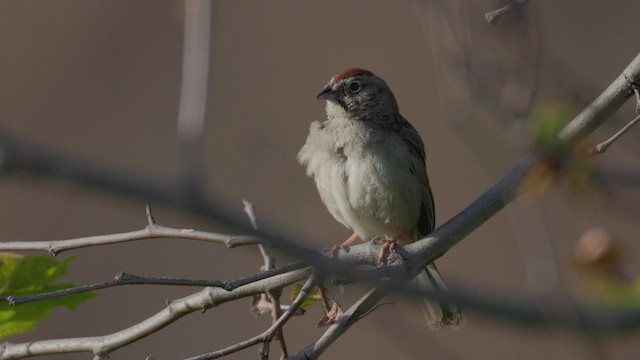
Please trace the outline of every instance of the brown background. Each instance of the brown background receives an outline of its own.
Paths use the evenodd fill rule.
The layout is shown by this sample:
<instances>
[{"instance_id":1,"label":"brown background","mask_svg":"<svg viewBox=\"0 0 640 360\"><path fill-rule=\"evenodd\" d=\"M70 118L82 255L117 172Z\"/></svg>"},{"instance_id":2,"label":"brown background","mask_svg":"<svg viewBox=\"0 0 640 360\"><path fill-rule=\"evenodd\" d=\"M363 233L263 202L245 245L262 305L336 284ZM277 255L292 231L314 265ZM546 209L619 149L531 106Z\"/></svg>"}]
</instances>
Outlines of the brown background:
<instances>
[{"instance_id":1,"label":"brown background","mask_svg":"<svg viewBox=\"0 0 640 360\"><path fill-rule=\"evenodd\" d=\"M522 87L538 86L535 106L550 100L569 98L579 106L602 91L637 53L639 1L533 1L522 19L528 40L520 40L512 20L492 28L483 21L484 11L497 7L495 1L426 2L416 8L410 1L215 1L213 7L212 52L205 157L208 191L239 210L243 198L253 201L263 221L285 229L317 248L345 239L350 233L331 218L295 158L312 120L324 118L323 104L313 98L333 73L350 66L366 67L387 80L397 96L403 115L414 122L426 142L430 178L435 194L439 225L454 215L504 174L527 150L511 138L512 116L496 120L503 103L494 104L468 89L484 82L493 90L508 71L523 75ZM0 130L128 174L170 181L180 178L179 148L175 133L181 70L183 2L167 1L4 1L0 2ZM633 244L640 232L637 222L637 182L615 185L608 197L576 196L559 189L533 207L526 199L498 214L437 262L446 278L455 284L527 298L566 303L565 289L578 287L570 265L572 244L588 227L608 227L628 247L631 261L639 256ZM459 331L429 332L414 306L399 300L358 323L326 353L325 358L468 359L586 359L593 353L582 335L558 329L533 330L467 312L468 325ZM55 180L5 175L0 182L0 239L4 241L60 239L133 230L145 226L144 202ZM80 257L72 263L70 279L79 283L103 282L121 270L144 275L224 279L256 272L260 261L256 248L227 249L221 246L177 240L150 240L134 243L72 251ZM190 316L112 355L113 359L177 359L221 348L261 332L271 320L251 317L247 301L239 301ZM8 339L13 342L106 334L129 326L162 309L166 300L186 295L194 290L163 287L142 286L109 289L75 311L58 310L35 331ZM599 166L632 175L639 173L633 133L596 160ZM290 349L298 350L323 332L313 326L321 311L314 306L306 317L293 319L285 330ZM156 218L165 225L219 231L225 228L166 207L156 207ZM467 42L475 80L464 85L457 72L452 29ZM634 359L640 350L636 334L604 341L605 350L614 359ZM634 115L630 105L593 138L602 139ZM531 45L538 56L539 83L531 82L530 58L512 55ZM552 254L558 259L561 283L554 282ZM232 359L255 358L256 348L228 357ZM347 305L361 290L347 288L344 301ZM48 357L54 359L87 359L87 354ZM422 28L416 13L421 11L428 23ZM462 18L469 27L459 27Z\"/></svg>"}]
</instances>

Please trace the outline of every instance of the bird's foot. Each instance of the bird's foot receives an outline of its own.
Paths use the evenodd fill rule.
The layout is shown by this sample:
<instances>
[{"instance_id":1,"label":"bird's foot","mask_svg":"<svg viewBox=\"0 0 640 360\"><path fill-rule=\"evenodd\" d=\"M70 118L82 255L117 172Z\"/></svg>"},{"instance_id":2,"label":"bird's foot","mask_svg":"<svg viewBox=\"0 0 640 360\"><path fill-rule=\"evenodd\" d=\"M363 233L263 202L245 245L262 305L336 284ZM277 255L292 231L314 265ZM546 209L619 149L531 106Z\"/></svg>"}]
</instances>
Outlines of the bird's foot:
<instances>
[{"instance_id":1,"label":"bird's foot","mask_svg":"<svg viewBox=\"0 0 640 360\"><path fill-rule=\"evenodd\" d=\"M336 244L331 247L327 248L324 248L322 251L323 254L329 255L333 258L336 258L341 249L347 253L351 250L349 245L341 244Z\"/></svg>"},{"instance_id":2,"label":"bird's foot","mask_svg":"<svg viewBox=\"0 0 640 360\"><path fill-rule=\"evenodd\" d=\"M395 253L395 249L397 244L397 238L387 239L382 239L379 237L373 239L373 241L377 243L382 245L378 259L378 265L384 265L386 262L386 256L385 256L387 252L391 253Z\"/></svg>"},{"instance_id":3,"label":"bird's foot","mask_svg":"<svg viewBox=\"0 0 640 360\"><path fill-rule=\"evenodd\" d=\"M348 253L353 242L357 240L359 238L358 237L354 232L347 240L341 244L338 244L334 245L330 248L324 248L322 251L323 254L327 254L330 255L335 258L338 254L340 250L343 250Z\"/></svg>"}]
</instances>

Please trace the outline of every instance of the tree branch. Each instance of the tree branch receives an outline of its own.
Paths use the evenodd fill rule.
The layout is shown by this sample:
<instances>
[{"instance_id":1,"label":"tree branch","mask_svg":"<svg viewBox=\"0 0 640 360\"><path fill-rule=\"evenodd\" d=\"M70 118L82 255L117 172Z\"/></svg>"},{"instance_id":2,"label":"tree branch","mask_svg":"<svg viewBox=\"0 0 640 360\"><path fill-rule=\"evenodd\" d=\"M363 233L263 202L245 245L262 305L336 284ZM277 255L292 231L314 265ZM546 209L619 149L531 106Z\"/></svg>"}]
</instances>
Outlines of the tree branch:
<instances>
[{"instance_id":1,"label":"tree branch","mask_svg":"<svg viewBox=\"0 0 640 360\"><path fill-rule=\"evenodd\" d=\"M279 333L285 324L306 299L317 284L317 278L312 274L307 280L296 297L294 301L286 311L272 324L270 328L265 331L261 334L237 344L231 346L224 349L209 353L200 355L186 359L184 360L205 360L214 359L237 352L260 343L268 343L272 341L275 336Z\"/></svg>"},{"instance_id":2,"label":"tree branch","mask_svg":"<svg viewBox=\"0 0 640 360\"><path fill-rule=\"evenodd\" d=\"M615 134L605 141L596 145L594 148L590 149L589 154L592 155L596 155L604 153L607 149L610 146L621 137L639 121L640 121L640 115L638 115Z\"/></svg>"},{"instance_id":3,"label":"tree branch","mask_svg":"<svg viewBox=\"0 0 640 360\"><path fill-rule=\"evenodd\" d=\"M218 287L227 291L231 291L239 287L261 280L304 268L306 265L300 262L296 262L284 266L237 279L231 280L208 280L186 279L177 279L166 277L161 278L145 277L140 276L123 272L118 273L114 280L44 293L18 296L12 295L0 295L0 301L5 301L12 306L17 306L26 303L92 291L123 285L161 285L184 286L192 286L203 287L205 286Z\"/></svg>"},{"instance_id":4,"label":"tree branch","mask_svg":"<svg viewBox=\"0 0 640 360\"><path fill-rule=\"evenodd\" d=\"M180 229L162 226L156 223L151 212L150 204L147 204L147 211L148 225L144 229L123 233L94 236L63 240L35 241L13 242L0 242L0 251L46 251L53 256L67 250L93 246L97 246L141 240L159 238L167 238L193 240L211 242L224 244L229 248L245 245L261 244L261 238L251 235L229 235L210 232L198 231L191 229Z\"/></svg>"},{"instance_id":5,"label":"tree branch","mask_svg":"<svg viewBox=\"0 0 640 360\"><path fill-rule=\"evenodd\" d=\"M38 341L16 344L4 343L0 349L0 359L4 360L51 354L82 352L91 352L98 356L105 356L117 349L152 334L182 317L193 312L211 308L227 302L261 293L270 289L281 288L309 277L309 269L303 269L261 280L239 287L229 292L219 288L208 287L192 295L173 301L163 310L141 322L121 331L103 336L49 340Z\"/></svg>"},{"instance_id":6,"label":"tree branch","mask_svg":"<svg viewBox=\"0 0 640 360\"><path fill-rule=\"evenodd\" d=\"M280 300L281 290L271 290L261 296L265 302L269 302L271 306L271 311L273 322L275 323L281 315L281 309ZM263 258L264 264L262 270L268 271L275 267L275 260L268 252L266 248L263 244L258 244L258 247ZM245 212L249 218L252 225L255 230L259 230L257 218L255 214L255 208L253 204L243 199L244 209ZM283 330L280 328L277 335L281 348L282 358L288 357L288 353L284 337ZM260 353L262 358L268 359L270 341L263 342L263 347Z\"/></svg>"},{"instance_id":7,"label":"tree branch","mask_svg":"<svg viewBox=\"0 0 640 360\"><path fill-rule=\"evenodd\" d=\"M343 314L335 323L330 326L321 337L298 353L287 360L312 360L316 359L334 342L342 335L357 321L366 316L387 293L389 291L379 288L375 288L371 290Z\"/></svg>"},{"instance_id":8,"label":"tree branch","mask_svg":"<svg viewBox=\"0 0 640 360\"><path fill-rule=\"evenodd\" d=\"M638 54L618 77L611 83L607 89L603 92L589 105L579 114L560 132L559 137L563 140L570 142L575 142L581 140L590 134L609 118L635 93L632 84L640 82L640 54Z\"/></svg>"}]
</instances>

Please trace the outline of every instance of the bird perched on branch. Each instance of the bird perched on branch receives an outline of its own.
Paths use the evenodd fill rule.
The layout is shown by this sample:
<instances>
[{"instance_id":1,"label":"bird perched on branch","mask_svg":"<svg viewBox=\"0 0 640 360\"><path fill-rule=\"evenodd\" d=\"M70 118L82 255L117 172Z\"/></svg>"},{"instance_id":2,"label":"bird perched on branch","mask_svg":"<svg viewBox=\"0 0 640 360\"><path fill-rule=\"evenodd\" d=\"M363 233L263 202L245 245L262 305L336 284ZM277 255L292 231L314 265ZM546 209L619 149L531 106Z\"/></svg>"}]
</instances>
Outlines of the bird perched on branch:
<instances>
[{"instance_id":1,"label":"bird perched on branch","mask_svg":"<svg viewBox=\"0 0 640 360\"><path fill-rule=\"evenodd\" d=\"M435 213L433 197L426 170L424 145L416 129L400 115L396 99L386 82L368 70L352 68L336 74L318 95L316 99L326 100L327 121L313 122L306 142L298 154L298 162L305 166L308 175L313 178L323 202L334 218L354 232L346 242L338 247L347 250L349 245L358 238L367 241L375 239L383 243L379 261L383 262L386 250L394 251L395 245L412 243L431 232L435 224ZM424 299L422 306L428 324L433 330L444 326L457 327L464 322L464 318L457 306ZM431 263L412 281L416 286L445 291L446 287L435 265Z\"/></svg>"}]
</instances>

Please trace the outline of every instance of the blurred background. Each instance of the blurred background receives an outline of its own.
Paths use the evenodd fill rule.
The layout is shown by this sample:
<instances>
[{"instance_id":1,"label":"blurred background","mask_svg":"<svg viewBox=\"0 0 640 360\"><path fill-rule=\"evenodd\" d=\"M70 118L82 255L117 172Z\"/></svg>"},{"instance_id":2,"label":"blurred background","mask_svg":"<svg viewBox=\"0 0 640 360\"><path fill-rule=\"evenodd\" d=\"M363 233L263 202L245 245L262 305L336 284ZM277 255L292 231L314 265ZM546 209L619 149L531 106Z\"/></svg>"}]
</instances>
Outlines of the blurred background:
<instances>
[{"instance_id":1,"label":"blurred background","mask_svg":"<svg viewBox=\"0 0 640 360\"><path fill-rule=\"evenodd\" d=\"M330 216L296 158L313 120L324 119L324 104L314 98L334 73L352 66L367 68L386 80L396 94L402 114L413 123L424 139L431 184L435 195L438 224L444 223L497 181L529 150L538 119L577 113L617 77L638 52L636 28L640 2L632 0L609 2L591 0L531 1L489 26L483 14L506 4L501 1L316 1L212 1L207 107L201 164L206 193L232 212L241 212L243 198L253 202L264 230L288 233L316 250L344 240L351 234ZM0 133L79 159L117 175L166 184L180 182L184 166L177 131L183 54L184 2L151 0L75 1L3 0L0 7ZM575 186L571 175L554 177L556 186L510 205L437 261L448 282L491 294L502 294L556 305L597 301L585 272L577 271L574 247L583 234L595 228L603 228L622 254L619 265L630 280L637 272L640 201L639 132L632 130L604 154L585 161L589 179ZM638 358L640 335L598 338L559 328L531 329L467 311L468 325L458 331L429 332L416 305L399 298L358 323L325 353L325 358L541 359ZM0 241L52 240L129 231L145 227L144 200L55 178L5 171L0 179ZM262 261L256 247L230 249L217 245L169 238L69 251L60 256L78 255L67 279L82 284L106 281L120 271L142 275L205 279L229 279L257 272ZM159 332L113 353L112 359L178 359L226 347L264 331L271 317L253 318L246 299L187 316ZM127 327L163 309L166 301L188 295L198 289L151 286L109 288L74 312L61 308L31 332L5 339L12 342L107 334ZM195 216L174 206L156 205L155 217L163 225L221 232L230 231L214 218ZM325 331L314 327L323 310L316 304L305 316L293 318L284 329L289 348L295 353ZM633 104L628 104L588 140L592 145L604 140L635 116ZM339 298L347 308L363 290L349 286ZM227 357L231 359L256 358L257 347ZM52 359L86 359L88 354L47 356ZM278 265L288 261L279 254Z\"/></svg>"}]
</instances>

